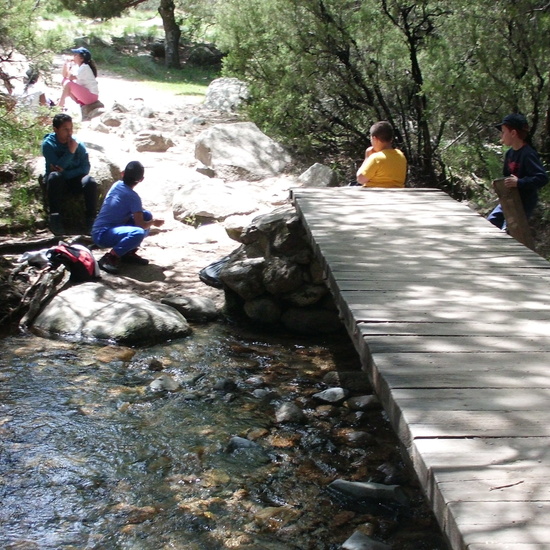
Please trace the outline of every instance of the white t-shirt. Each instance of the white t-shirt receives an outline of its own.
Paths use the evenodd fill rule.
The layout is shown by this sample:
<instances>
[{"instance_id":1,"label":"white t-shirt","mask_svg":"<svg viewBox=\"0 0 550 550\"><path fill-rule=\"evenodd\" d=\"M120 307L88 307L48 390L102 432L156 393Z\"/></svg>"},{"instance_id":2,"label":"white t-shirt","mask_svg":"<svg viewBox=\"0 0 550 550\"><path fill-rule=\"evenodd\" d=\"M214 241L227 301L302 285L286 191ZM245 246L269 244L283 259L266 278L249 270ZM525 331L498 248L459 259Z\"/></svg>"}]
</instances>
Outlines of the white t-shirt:
<instances>
[{"instance_id":1,"label":"white t-shirt","mask_svg":"<svg viewBox=\"0 0 550 550\"><path fill-rule=\"evenodd\" d=\"M99 91L97 81L90 66L84 63L83 63L77 67L75 74L76 78L75 82L89 90L93 94L98 95Z\"/></svg>"},{"instance_id":2,"label":"white t-shirt","mask_svg":"<svg viewBox=\"0 0 550 550\"><path fill-rule=\"evenodd\" d=\"M35 83L36 84L30 85L25 91L24 84L17 86L13 93L14 96L17 97L19 103L26 106L31 107L38 107L40 104L40 98L42 94L45 94L44 90L39 84Z\"/></svg>"}]
</instances>

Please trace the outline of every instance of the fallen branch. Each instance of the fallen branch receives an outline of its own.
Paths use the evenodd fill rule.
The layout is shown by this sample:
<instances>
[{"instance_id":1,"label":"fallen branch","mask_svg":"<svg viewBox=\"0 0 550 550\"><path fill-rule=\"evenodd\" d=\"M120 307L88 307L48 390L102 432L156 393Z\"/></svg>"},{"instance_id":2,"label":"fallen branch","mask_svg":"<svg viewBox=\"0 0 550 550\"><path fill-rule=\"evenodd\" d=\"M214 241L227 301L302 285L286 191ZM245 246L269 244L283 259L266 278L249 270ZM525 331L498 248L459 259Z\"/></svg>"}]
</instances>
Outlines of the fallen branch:
<instances>
[{"instance_id":1,"label":"fallen branch","mask_svg":"<svg viewBox=\"0 0 550 550\"><path fill-rule=\"evenodd\" d=\"M38 277L34 283L25 291L18 309L20 311L26 311L19 323L20 329L25 330L30 326L47 301L48 301L65 287L69 281L70 274L64 266L62 264L54 270L48 268L40 272Z\"/></svg>"}]
</instances>

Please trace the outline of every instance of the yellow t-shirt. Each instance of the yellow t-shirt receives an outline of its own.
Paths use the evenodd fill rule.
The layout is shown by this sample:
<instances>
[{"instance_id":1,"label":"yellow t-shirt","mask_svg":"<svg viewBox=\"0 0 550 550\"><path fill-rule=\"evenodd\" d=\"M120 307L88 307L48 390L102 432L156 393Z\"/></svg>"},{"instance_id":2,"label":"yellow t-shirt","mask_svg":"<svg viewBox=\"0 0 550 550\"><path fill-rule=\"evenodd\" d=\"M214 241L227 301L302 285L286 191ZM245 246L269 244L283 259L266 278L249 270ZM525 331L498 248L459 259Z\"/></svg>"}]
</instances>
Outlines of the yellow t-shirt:
<instances>
[{"instance_id":1,"label":"yellow t-shirt","mask_svg":"<svg viewBox=\"0 0 550 550\"><path fill-rule=\"evenodd\" d=\"M403 153L398 149L386 149L372 154L363 162L359 172L369 180L364 186L369 187L394 188L404 188L407 172L407 162Z\"/></svg>"}]
</instances>

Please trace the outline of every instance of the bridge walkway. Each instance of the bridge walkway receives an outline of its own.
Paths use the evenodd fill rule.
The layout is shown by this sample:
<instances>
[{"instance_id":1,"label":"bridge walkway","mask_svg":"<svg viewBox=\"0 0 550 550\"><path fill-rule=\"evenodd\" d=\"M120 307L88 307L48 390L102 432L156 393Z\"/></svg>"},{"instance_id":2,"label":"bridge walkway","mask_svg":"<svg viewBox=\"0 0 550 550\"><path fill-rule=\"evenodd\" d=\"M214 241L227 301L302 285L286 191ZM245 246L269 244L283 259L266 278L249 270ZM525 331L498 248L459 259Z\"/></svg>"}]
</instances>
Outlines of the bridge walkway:
<instances>
[{"instance_id":1,"label":"bridge walkway","mask_svg":"<svg viewBox=\"0 0 550 550\"><path fill-rule=\"evenodd\" d=\"M436 190L416 189L391 190L352 188L295 188L291 196L326 273L327 280L349 333L387 413L408 454L438 520L453 550L550 550L550 263L496 228L465 205Z\"/></svg>"}]
</instances>

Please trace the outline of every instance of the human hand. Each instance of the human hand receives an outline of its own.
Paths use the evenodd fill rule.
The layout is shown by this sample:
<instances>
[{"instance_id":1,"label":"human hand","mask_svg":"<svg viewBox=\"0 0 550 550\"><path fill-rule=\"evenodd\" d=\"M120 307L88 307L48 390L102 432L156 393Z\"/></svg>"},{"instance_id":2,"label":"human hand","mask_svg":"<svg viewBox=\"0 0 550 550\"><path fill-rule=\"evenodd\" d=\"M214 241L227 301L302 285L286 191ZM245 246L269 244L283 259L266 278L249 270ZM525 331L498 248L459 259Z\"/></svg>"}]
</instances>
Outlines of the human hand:
<instances>
[{"instance_id":1,"label":"human hand","mask_svg":"<svg viewBox=\"0 0 550 550\"><path fill-rule=\"evenodd\" d=\"M365 159L369 157L374 151L372 146L370 146L366 149L365 154Z\"/></svg>"},{"instance_id":2,"label":"human hand","mask_svg":"<svg viewBox=\"0 0 550 550\"><path fill-rule=\"evenodd\" d=\"M516 188L518 185L518 180L517 176L513 175L509 176L504 179L504 184L506 188Z\"/></svg>"},{"instance_id":3,"label":"human hand","mask_svg":"<svg viewBox=\"0 0 550 550\"><path fill-rule=\"evenodd\" d=\"M78 146L78 144L71 135L67 143L68 147L70 153L74 154Z\"/></svg>"},{"instance_id":4,"label":"human hand","mask_svg":"<svg viewBox=\"0 0 550 550\"><path fill-rule=\"evenodd\" d=\"M50 167L50 172L62 172L63 170L62 166L56 165L51 164Z\"/></svg>"},{"instance_id":5,"label":"human hand","mask_svg":"<svg viewBox=\"0 0 550 550\"><path fill-rule=\"evenodd\" d=\"M152 221L152 225L154 225L156 227L160 227L164 224L164 220L162 219L155 219Z\"/></svg>"}]
</instances>

